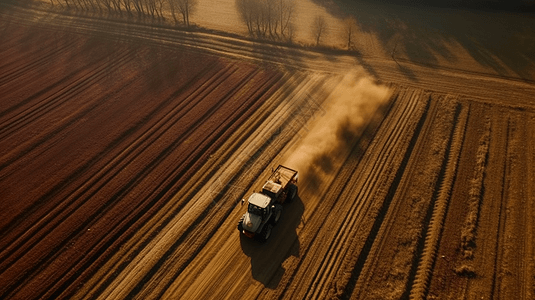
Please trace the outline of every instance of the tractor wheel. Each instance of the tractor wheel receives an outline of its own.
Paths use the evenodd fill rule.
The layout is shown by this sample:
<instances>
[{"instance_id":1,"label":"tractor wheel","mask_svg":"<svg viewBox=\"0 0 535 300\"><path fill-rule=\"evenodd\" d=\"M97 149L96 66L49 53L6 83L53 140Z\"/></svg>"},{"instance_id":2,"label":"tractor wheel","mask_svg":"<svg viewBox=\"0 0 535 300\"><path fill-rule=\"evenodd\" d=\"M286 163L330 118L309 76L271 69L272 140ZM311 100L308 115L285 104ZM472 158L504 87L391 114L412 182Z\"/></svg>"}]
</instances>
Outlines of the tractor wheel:
<instances>
[{"instance_id":1,"label":"tractor wheel","mask_svg":"<svg viewBox=\"0 0 535 300\"><path fill-rule=\"evenodd\" d=\"M242 216L239 221L237 227L237 228L241 234L242 230L243 232L243 226L244 216Z\"/></svg>"},{"instance_id":2,"label":"tractor wheel","mask_svg":"<svg viewBox=\"0 0 535 300\"><path fill-rule=\"evenodd\" d=\"M282 212L282 205L276 204L274 211L274 214L272 220L272 224L275 225L277 224L280 219Z\"/></svg>"},{"instance_id":3,"label":"tractor wheel","mask_svg":"<svg viewBox=\"0 0 535 300\"><path fill-rule=\"evenodd\" d=\"M269 224L266 224L262 231L262 237L263 241L267 241L269 238L271 234L273 226L272 225L272 224L267 223Z\"/></svg>"}]
</instances>

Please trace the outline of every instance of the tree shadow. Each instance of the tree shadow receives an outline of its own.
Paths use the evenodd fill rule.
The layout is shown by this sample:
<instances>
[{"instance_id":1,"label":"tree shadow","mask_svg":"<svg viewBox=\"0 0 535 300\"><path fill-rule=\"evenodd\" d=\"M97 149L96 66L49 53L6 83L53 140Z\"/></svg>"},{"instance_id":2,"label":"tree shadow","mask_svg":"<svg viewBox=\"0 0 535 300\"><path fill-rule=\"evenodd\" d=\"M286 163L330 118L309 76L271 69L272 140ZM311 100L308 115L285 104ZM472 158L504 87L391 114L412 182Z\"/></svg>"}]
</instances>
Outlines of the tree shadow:
<instances>
[{"instance_id":1,"label":"tree shadow","mask_svg":"<svg viewBox=\"0 0 535 300\"><path fill-rule=\"evenodd\" d=\"M283 213L277 225L273 228L271 236L267 241L263 242L256 239L251 239L240 233L240 241L242 250L251 260L251 269L252 277L270 289L276 289L278 286L286 270L283 268L282 264L286 259L292 256L299 257L300 243L297 234L297 229L301 222L304 211L304 206L301 198L298 196L290 203L284 204Z\"/></svg>"},{"instance_id":2,"label":"tree shadow","mask_svg":"<svg viewBox=\"0 0 535 300\"><path fill-rule=\"evenodd\" d=\"M494 70L499 76L519 78L528 81L534 81L535 59L535 18L513 2L510 6L497 7L502 10L476 9L455 3L448 4L443 1L435 1L431 3L406 5L409 1L400 1L392 0L380 3L364 0L357 1L341 0L326 1L314 0L319 5L325 7L330 14L341 19L351 16L355 17L361 32L371 34L377 38L386 52L390 53L397 48L400 59L437 68L443 63L453 63L461 69L467 68L459 61L465 54L456 52L461 48L482 67Z\"/></svg>"}]
</instances>

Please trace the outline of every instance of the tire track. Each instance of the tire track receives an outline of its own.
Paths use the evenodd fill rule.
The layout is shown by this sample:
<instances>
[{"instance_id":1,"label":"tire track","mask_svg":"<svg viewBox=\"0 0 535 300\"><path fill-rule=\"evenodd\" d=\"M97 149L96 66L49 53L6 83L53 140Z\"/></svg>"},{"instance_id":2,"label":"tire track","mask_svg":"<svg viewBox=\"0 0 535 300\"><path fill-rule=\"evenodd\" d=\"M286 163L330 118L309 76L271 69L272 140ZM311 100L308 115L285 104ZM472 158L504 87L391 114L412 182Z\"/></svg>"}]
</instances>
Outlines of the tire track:
<instances>
[{"instance_id":1,"label":"tire track","mask_svg":"<svg viewBox=\"0 0 535 300\"><path fill-rule=\"evenodd\" d=\"M380 127L384 126L395 104L400 92L396 89L387 104L383 109L380 118L376 118L368 124L357 142L356 142L352 153L342 165L343 166L334 177L335 179L331 184L323 196L324 200L318 207L310 207L314 212L314 219L319 220L327 220L329 215L334 214L338 214L336 209L340 209L334 199L341 198L347 187L351 182L362 158ZM309 264L315 262L308 262L307 258L311 257L315 257L322 247L315 247L315 245L327 245L326 237L322 235L324 229L330 227L328 222L307 222L300 234L301 248L300 252L306 253L305 259L299 260L296 264L287 266L292 269L287 270L288 275L285 274L282 283L285 287L280 289L280 291L274 295L267 294L262 296L262 298L275 298L282 299L286 297L296 297L292 295L293 289L290 284L296 282L302 273L298 272L304 269L310 269Z\"/></svg>"},{"instance_id":2,"label":"tire track","mask_svg":"<svg viewBox=\"0 0 535 300\"><path fill-rule=\"evenodd\" d=\"M526 121L520 114L510 113L509 138L506 160L507 167L506 188L506 199L504 202L505 214L503 231L500 235L503 240L503 248L500 249L500 264L498 274L499 282L500 286L498 295L494 295L499 299L523 299L522 297L525 292L525 284L524 271L527 267L525 261L527 257L524 246L524 241L526 240L525 219L526 214L525 205L525 197L526 193L525 182L527 175L525 166L527 162L524 145L526 139L524 128Z\"/></svg>"},{"instance_id":3,"label":"tire track","mask_svg":"<svg viewBox=\"0 0 535 300\"><path fill-rule=\"evenodd\" d=\"M429 230L436 202L444 179L448 170L448 165L451 161L449 158L455 142L454 138L462 108L457 96L452 96L446 95L443 99L442 115L437 116L441 119L435 122L439 123L437 133L429 133L433 137L439 137L431 144L432 150L432 156L428 158L431 162L419 167L424 168L431 165L432 173L428 177L435 180L429 183L422 180L423 186L434 185L426 196L429 197L428 202L424 202L423 206L427 206L419 210L421 221L419 232L416 238L416 245L413 246L412 261L408 274L406 287L402 296L405 300L410 297L411 287L414 286L419 264L419 258L424 257L425 245L425 239ZM427 294L429 281L425 286L425 291ZM433 164L433 160L441 162ZM465 131L465 128L460 129ZM432 273L432 270L427 271Z\"/></svg>"},{"instance_id":4,"label":"tire track","mask_svg":"<svg viewBox=\"0 0 535 300\"><path fill-rule=\"evenodd\" d=\"M354 180L348 182L339 198L345 199L341 201L358 204L350 207L343 215L343 222L337 225L340 229L329 246L329 251L322 256L328 258L323 261L315 276L315 280L311 284L316 288L313 290L314 294L305 294L304 298L313 298L315 299L325 297L325 294L317 294L328 292L328 286L333 278L332 273L337 271L337 267L343 260L344 255L348 249L343 246L347 245L351 230L356 222L361 216L358 211L361 205L365 202L366 197L371 191L371 186L364 185L356 197L365 200L363 201L350 201L348 194L355 190L355 179L351 178ZM396 143L401 134L404 123L408 120L412 110L415 106L410 104L402 108L406 110L403 115L407 116L405 119L399 118L397 126L395 126L396 130L392 133L389 140L391 144L384 145L385 149L397 144ZM381 168L387 164L380 164L379 162L384 163L386 156L377 156L377 164L378 170L369 175L370 182L377 180L377 176L382 172ZM350 174L358 174L361 172L357 171L355 172L350 172ZM383 155L388 151L382 151Z\"/></svg>"},{"instance_id":5,"label":"tire track","mask_svg":"<svg viewBox=\"0 0 535 300\"><path fill-rule=\"evenodd\" d=\"M343 246L348 240L351 229L364 214L360 214L356 210L363 210L361 201L352 200L355 189L359 191L358 199L367 197L375 192L368 183L378 178L382 167L390 163L384 161L390 157L384 153L392 150L386 150L390 147L395 147L398 136L391 132L386 134L385 128L390 128L389 122L394 122L395 116L406 116L398 121L402 124L410 119L411 112L417 106L415 101L409 101L408 105L401 105L402 101L397 99L397 104L402 106L389 114L376 135L379 139L383 138L381 142L375 140L365 153L360 163L357 172L348 171L352 183L341 182L331 186L331 190L325 198L340 199L336 202L335 209L330 210L325 223L317 234L313 236L311 242L306 242L307 238L303 237L305 245L321 244L326 245L327 249L313 247L305 252L305 257L296 267L296 271L307 269L317 270L315 276L310 276L310 272L292 274L293 280L291 287L284 288L289 292L298 287L302 287L292 292L292 298L307 298L322 297L317 293L329 291L324 287L329 283L330 273L334 271L334 266L342 261L347 248ZM334 226L344 229L338 231L337 235L333 237L331 242L324 241L318 242L324 238L322 230L328 230ZM361 174L365 172L362 168L369 168L375 171L368 178L358 178L357 174ZM312 259L316 257L325 257L324 261ZM340 215L346 216L341 221L337 219ZM399 130L407 127L401 126L393 127ZM315 226L314 223L309 223L304 227ZM374 151L377 147L381 147L382 151ZM329 194L333 192L337 194L343 193L339 196ZM349 207L345 206L346 203L354 203ZM365 188L359 188L354 185L361 185ZM402 99L403 93L396 97ZM328 251L321 254L316 251ZM352 213L354 218L349 218ZM309 289L303 287L314 287ZM285 297L290 296L285 293ZM340 190L342 186L346 187Z\"/></svg>"},{"instance_id":6,"label":"tire track","mask_svg":"<svg viewBox=\"0 0 535 300\"><path fill-rule=\"evenodd\" d=\"M408 288L412 283L416 272L418 257L423 250L425 233L432 211L432 200L435 196L440 177L444 169L449 147L453 133L454 123L459 107L457 102L446 99L442 96L434 98L436 110L425 126L425 131L420 133L418 142L412 152L408 167L402 176L400 189L393 194L392 206L390 210L385 216L385 221L377 235L381 237L376 245L372 246L372 257L376 259L368 261L369 267L368 276L364 277L370 287L369 292L373 295L385 294L394 298L408 298L409 294ZM382 288L384 280L388 283L388 288ZM386 257L390 259L381 261L378 257Z\"/></svg>"},{"instance_id":7,"label":"tire track","mask_svg":"<svg viewBox=\"0 0 535 300\"><path fill-rule=\"evenodd\" d=\"M462 149L466 126L469 114L469 107L464 107L460 114L459 121L453 133L452 144L449 148L449 153L447 161L444 165L445 167L444 175L440 176L440 187L437 194L425 239L423 251L418 266L413 284L410 293L409 299L426 299L429 285L433 271L433 267L435 262L444 225L444 222L457 172L457 169Z\"/></svg>"},{"instance_id":8,"label":"tire track","mask_svg":"<svg viewBox=\"0 0 535 300\"><path fill-rule=\"evenodd\" d=\"M352 275L348 284L343 293L344 297L358 298L365 294L373 295L369 290L365 290L365 287L371 288L373 283L375 282L373 277L382 262L379 261L379 253L388 248L385 243L389 242L388 236L393 225L396 220L393 216L399 215L402 208L400 202L404 197L398 195L407 189L407 185L411 184L407 180L407 174L414 174L417 169L417 161L413 158L426 149L425 139L429 134L432 129L432 125L439 111L440 107L434 95L426 93L422 96L427 98L426 106L424 111L418 114L419 117L417 126L412 129L408 146L404 156L398 159L400 166L396 169L390 171L388 184L384 184L381 188L380 199L385 199L378 203L372 216L378 215L372 219L371 233L366 234L367 238L361 251L355 260L355 266L352 271Z\"/></svg>"},{"instance_id":9,"label":"tire track","mask_svg":"<svg viewBox=\"0 0 535 300\"><path fill-rule=\"evenodd\" d=\"M504 247L504 239L503 235L505 231L505 225L507 216L506 211L505 212L508 198L509 186L509 171L510 173L509 159L511 150L509 146L511 137L511 121L508 117L507 124L507 128L506 130L507 134L505 148L505 158L503 162L502 189L501 200L499 204L498 217L499 221L496 236L497 234L497 241L495 245L494 268L491 287L491 299L500 299L502 295L501 286L501 277Z\"/></svg>"},{"instance_id":10,"label":"tire track","mask_svg":"<svg viewBox=\"0 0 535 300\"><path fill-rule=\"evenodd\" d=\"M348 296L350 292L355 286L362 270L361 261L369 255L368 245L372 244L377 235L378 225L382 223L385 215L391 204L391 191L396 189L398 178L405 168L406 161L410 155L415 140L421 130L422 123L428 113L428 101L419 102L425 96L419 91L412 91L407 103L400 115L393 117L394 122L385 128L385 139L379 138L380 149L376 159L364 163L364 167L368 164L368 171L363 174L369 174L363 183L349 190L349 196L356 200L347 199L348 203L354 203L353 207L347 214L345 218L347 225L342 225L340 232L344 234L343 238L335 248L342 252L338 255L330 272L335 273L334 278L325 288L328 292L327 296L343 297ZM361 231L366 238L355 238L354 231ZM323 297L325 294L315 294L313 298ZM375 216L374 222L370 224L370 216ZM352 196L353 191L359 191L356 196ZM343 270L342 263L346 263L347 267ZM394 153L406 153L401 155L391 155ZM349 247L343 247L349 242Z\"/></svg>"}]
</instances>

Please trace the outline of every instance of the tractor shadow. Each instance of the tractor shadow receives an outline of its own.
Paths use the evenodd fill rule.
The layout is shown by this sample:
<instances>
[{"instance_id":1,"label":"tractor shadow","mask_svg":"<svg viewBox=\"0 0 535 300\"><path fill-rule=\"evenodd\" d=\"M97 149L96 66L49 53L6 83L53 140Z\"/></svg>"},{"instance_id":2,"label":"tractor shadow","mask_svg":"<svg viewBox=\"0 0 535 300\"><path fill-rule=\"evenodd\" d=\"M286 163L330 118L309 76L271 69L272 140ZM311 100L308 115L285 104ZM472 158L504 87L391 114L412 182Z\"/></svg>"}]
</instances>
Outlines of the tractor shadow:
<instances>
[{"instance_id":1,"label":"tractor shadow","mask_svg":"<svg viewBox=\"0 0 535 300\"><path fill-rule=\"evenodd\" d=\"M260 282L266 287L270 289L276 289L280 282L286 271L282 265L285 260L292 256L299 257L300 247L300 243L297 234L297 229L301 224L304 211L304 205L299 195L290 203L284 204L283 213L278 223L273 229L271 235L267 241L261 241L257 239L251 239L240 233L240 243L243 251L251 260L251 267L252 277L256 280Z\"/></svg>"}]
</instances>

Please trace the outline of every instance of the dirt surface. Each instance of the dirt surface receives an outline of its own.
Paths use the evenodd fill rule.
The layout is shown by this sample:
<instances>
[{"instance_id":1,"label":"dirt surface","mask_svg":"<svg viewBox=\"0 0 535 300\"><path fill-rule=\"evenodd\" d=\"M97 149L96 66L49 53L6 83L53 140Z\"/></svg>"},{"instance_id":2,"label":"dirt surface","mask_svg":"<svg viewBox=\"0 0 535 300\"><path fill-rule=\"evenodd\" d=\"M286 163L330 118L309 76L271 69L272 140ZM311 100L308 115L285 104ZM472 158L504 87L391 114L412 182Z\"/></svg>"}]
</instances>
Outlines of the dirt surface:
<instances>
[{"instance_id":1,"label":"dirt surface","mask_svg":"<svg viewBox=\"0 0 535 300\"><path fill-rule=\"evenodd\" d=\"M535 84L528 78L475 69L430 66L410 60L397 61L388 56L359 56L270 45L224 36L50 13L30 8L0 4L0 299L14 299L364 299L533 299L535 295L534 225L535 215ZM283 216L265 244L239 234L235 225L245 210L240 201L259 188L278 163L300 171L298 200L284 206Z\"/></svg>"}]
</instances>

